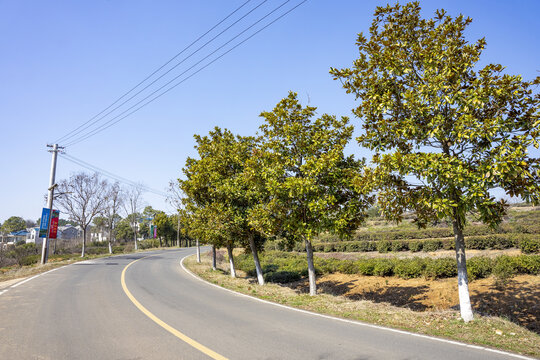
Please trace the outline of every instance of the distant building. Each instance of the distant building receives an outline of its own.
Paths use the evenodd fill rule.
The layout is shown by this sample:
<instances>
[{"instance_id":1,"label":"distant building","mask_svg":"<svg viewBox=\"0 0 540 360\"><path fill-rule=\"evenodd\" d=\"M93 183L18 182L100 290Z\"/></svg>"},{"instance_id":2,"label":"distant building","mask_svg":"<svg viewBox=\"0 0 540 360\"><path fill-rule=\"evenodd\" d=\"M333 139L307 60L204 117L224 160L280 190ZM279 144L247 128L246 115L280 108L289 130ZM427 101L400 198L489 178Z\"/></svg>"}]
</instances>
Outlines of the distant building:
<instances>
[{"instance_id":1,"label":"distant building","mask_svg":"<svg viewBox=\"0 0 540 360\"><path fill-rule=\"evenodd\" d=\"M59 238L68 240L70 239L74 239L82 237L82 230L79 226L68 225L64 226L60 226L59 229L59 234L60 232Z\"/></svg>"},{"instance_id":2,"label":"distant building","mask_svg":"<svg viewBox=\"0 0 540 360\"><path fill-rule=\"evenodd\" d=\"M18 230L20 231L11 232L7 237L7 243L10 244L14 244L18 242L25 242L28 232L27 230Z\"/></svg>"}]
</instances>

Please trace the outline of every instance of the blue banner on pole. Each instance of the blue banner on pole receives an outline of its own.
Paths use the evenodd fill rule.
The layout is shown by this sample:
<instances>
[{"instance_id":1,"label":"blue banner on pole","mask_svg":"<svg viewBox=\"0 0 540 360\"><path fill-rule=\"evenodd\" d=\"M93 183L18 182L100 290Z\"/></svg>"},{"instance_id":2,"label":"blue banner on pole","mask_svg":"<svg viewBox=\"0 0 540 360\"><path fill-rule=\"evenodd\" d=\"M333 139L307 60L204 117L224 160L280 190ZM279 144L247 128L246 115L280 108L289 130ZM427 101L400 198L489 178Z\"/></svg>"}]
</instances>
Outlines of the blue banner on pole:
<instances>
[{"instance_id":1,"label":"blue banner on pole","mask_svg":"<svg viewBox=\"0 0 540 360\"><path fill-rule=\"evenodd\" d=\"M42 213L40 225L39 237L41 238L46 237L48 228L49 222L50 209L46 208L43 208Z\"/></svg>"}]
</instances>

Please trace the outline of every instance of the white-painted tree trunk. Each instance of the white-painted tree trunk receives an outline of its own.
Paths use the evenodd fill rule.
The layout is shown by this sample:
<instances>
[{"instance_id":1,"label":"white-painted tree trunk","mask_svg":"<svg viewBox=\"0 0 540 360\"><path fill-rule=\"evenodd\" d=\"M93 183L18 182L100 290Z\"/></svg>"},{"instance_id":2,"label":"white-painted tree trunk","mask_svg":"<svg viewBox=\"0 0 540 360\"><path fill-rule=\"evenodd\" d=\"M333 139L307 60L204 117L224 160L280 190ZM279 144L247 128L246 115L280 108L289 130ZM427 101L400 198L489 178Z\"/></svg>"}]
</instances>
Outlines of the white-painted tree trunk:
<instances>
[{"instance_id":1,"label":"white-painted tree trunk","mask_svg":"<svg viewBox=\"0 0 540 360\"><path fill-rule=\"evenodd\" d=\"M236 274L234 261L233 250L232 245L228 244L227 246L227 250L229 259L230 271L230 275L232 278L236 278Z\"/></svg>"},{"instance_id":2,"label":"white-painted tree trunk","mask_svg":"<svg viewBox=\"0 0 540 360\"><path fill-rule=\"evenodd\" d=\"M249 242L253 257L256 269L257 278L259 285L263 285L265 284L263 274L258 255L253 234L249 234Z\"/></svg>"},{"instance_id":3,"label":"white-painted tree trunk","mask_svg":"<svg viewBox=\"0 0 540 360\"><path fill-rule=\"evenodd\" d=\"M312 245L310 241L306 239L305 241L307 257L308 267L308 272L310 291L310 295L314 297L317 293L316 286L316 277L313 258L313 252Z\"/></svg>"},{"instance_id":4,"label":"white-painted tree trunk","mask_svg":"<svg viewBox=\"0 0 540 360\"><path fill-rule=\"evenodd\" d=\"M111 242L109 239L108 246L109 250L109 254L113 254Z\"/></svg>"},{"instance_id":5,"label":"white-painted tree trunk","mask_svg":"<svg viewBox=\"0 0 540 360\"><path fill-rule=\"evenodd\" d=\"M82 248L81 257L84 257L85 255L86 239L86 228L84 228L83 231L83 237Z\"/></svg>"},{"instance_id":6,"label":"white-painted tree trunk","mask_svg":"<svg viewBox=\"0 0 540 360\"><path fill-rule=\"evenodd\" d=\"M473 320L473 315L468 286L468 280L465 249L465 244L463 232L458 224L454 219L453 226L455 238L455 247L457 264L458 280L458 290L460 305L460 312L462 319L466 322Z\"/></svg>"},{"instance_id":7,"label":"white-painted tree trunk","mask_svg":"<svg viewBox=\"0 0 540 360\"><path fill-rule=\"evenodd\" d=\"M134 249L137 250L138 250L137 237L137 232L134 228Z\"/></svg>"},{"instance_id":8,"label":"white-painted tree trunk","mask_svg":"<svg viewBox=\"0 0 540 360\"><path fill-rule=\"evenodd\" d=\"M197 254L197 263L201 263L201 259L200 250L199 240L196 240Z\"/></svg>"}]
</instances>

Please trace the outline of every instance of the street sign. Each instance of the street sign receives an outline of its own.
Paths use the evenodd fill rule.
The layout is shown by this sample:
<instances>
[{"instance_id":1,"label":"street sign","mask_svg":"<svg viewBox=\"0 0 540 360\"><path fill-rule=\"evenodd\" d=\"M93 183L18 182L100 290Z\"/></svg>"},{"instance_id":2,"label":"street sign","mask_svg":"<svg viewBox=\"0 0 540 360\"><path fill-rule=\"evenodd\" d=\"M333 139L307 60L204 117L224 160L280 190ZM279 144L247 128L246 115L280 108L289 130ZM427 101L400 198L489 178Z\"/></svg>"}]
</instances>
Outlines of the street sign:
<instances>
[{"instance_id":1,"label":"street sign","mask_svg":"<svg viewBox=\"0 0 540 360\"><path fill-rule=\"evenodd\" d=\"M59 217L59 210L53 210L53 213L51 218L51 222L49 234L49 238L51 239L55 239L57 238L57 234Z\"/></svg>"},{"instance_id":2,"label":"street sign","mask_svg":"<svg viewBox=\"0 0 540 360\"><path fill-rule=\"evenodd\" d=\"M50 209L46 208L43 208L42 213L40 226L39 237L42 238L46 237L48 228L49 220Z\"/></svg>"}]
</instances>

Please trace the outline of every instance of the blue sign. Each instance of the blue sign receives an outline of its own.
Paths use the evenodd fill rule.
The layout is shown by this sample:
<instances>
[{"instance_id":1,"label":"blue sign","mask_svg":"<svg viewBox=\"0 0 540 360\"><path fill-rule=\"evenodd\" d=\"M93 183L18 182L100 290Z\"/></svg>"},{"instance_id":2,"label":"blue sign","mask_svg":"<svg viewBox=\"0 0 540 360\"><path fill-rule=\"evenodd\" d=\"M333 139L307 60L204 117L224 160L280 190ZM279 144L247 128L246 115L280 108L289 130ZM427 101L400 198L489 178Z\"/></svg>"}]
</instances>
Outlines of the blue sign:
<instances>
[{"instance_id":1,"label":"blue sign","mask_svg":"<svg viewBox=\"0 0 540 360\"><path fill-rule=\"evenodd\" d=\"M49 224L49 220L50 210L49 208L43 208L42 213L40 225L39 237L42 238L46 237Z\"/></svg>"}]
</instances>

